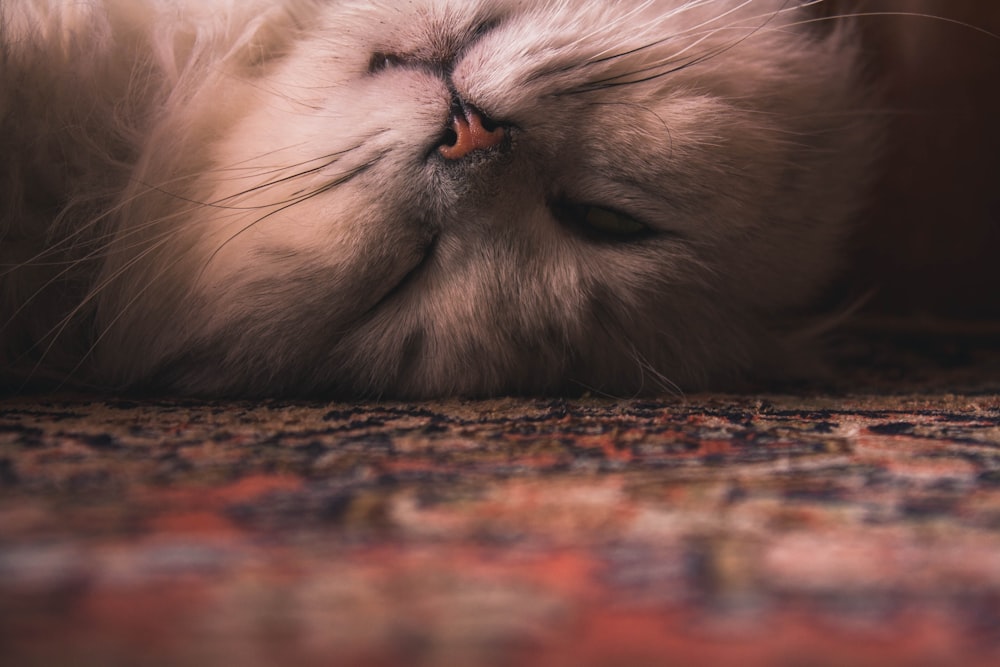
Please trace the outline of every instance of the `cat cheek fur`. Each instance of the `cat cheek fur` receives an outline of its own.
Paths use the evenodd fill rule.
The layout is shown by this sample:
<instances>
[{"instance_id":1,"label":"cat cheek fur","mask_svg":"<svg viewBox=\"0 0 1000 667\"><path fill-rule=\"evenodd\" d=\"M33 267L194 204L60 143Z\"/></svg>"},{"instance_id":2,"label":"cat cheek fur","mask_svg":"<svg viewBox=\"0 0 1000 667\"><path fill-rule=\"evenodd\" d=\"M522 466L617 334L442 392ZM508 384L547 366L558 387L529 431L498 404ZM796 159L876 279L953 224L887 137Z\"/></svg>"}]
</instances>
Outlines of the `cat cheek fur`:
<instances>
[{"instance_id":1,"label":"cat cheek fur","mask_svg":"<svg viewBox=\"0 0 1000 667\"><path fill-rule=\"evenodd\" d=\"M616 393L698 388L774 362L781 353L771 327L775 316L806 299L834 268L838 241L860 204L876 158L879 126L855 113L871 103L847 24L821 35L799 25L805 14L784 0L602 3L421 0L401 7L387 2L210 2L205 8L145 0L105 4L111 27L128 34L149 81L128 91L138 96L134 157L99 226L77 219L79 229L112 230L74 318L91 343L73 372L114 387L149 387L201 394L337 393L343 395L425 396L591 388ZM504 129L500 144L448 161L437 150L461 105ZM554 212L563 201L621 211L650 228L640 239L595 237Z\"/></svg>"}]
</instances>

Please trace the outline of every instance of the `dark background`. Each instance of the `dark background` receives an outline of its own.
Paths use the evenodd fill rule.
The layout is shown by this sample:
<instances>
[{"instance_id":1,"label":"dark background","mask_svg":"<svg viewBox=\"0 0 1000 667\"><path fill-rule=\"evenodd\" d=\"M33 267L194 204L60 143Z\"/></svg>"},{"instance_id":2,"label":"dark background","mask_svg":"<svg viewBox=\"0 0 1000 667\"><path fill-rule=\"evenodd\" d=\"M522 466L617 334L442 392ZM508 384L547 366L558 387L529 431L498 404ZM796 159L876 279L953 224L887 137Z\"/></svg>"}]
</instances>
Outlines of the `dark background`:
<instances>
[{"instance_id":1,"label":"dark background","mask_svg":"<svg viewBox=\"0 0 1000 667\"><path fill-rule=\"evenodd\" d=\"M850 256L842 288L854 296L874 290L866 309L870 313L924 317L1000 319L1000 118L1000 3L977 0L863 0L829 7L834 11L854 11L867 15L860 19L872 74L884 91L885 112L890 127L883 175L873 191L871 203L850 243Z\"/></svg>"}]
</instances>

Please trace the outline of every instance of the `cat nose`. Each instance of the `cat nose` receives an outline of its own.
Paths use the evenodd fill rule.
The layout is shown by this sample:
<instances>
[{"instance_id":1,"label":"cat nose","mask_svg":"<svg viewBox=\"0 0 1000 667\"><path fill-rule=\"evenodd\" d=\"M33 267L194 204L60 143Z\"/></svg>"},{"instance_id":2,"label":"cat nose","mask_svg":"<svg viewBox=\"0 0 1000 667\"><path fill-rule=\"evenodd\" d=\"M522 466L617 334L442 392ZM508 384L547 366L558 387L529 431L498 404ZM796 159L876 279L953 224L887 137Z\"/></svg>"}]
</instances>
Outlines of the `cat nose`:
<instances>
[{"instance_id":1,"label":"cat nose","mask_svg":"<svg viewBox=\"0 0 1000 667\"><path fill-rule=\"evenodd\" d=\"M505 132L504 128L471 105L462 104L453 110L450 125L438 148L441 155L448 160L459 160L477 150L486 150L497 146L504 140Z\"/></svg>"}]
</instances>

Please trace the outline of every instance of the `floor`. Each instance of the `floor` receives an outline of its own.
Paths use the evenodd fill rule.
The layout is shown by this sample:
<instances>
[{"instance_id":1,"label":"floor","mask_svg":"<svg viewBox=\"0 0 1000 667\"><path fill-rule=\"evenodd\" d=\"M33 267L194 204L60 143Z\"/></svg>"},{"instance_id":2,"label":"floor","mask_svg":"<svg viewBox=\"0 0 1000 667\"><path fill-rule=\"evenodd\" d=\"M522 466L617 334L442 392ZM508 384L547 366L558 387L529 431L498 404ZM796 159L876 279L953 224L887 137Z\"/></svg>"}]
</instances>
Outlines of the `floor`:
<instances>
[{"instance_id":1,"label":"floor","mask_svg":"<svg viewBox=\"0 0 1000 667\"><path fill-rule=\"evenodd\" d=\"M204 402L77 396L0 398L0 647L5 665L273 665L751 665L991 665L1000 662L1000 333L987 329L916 332L883 328L850 334L836 342L837 380L781 393L670 396L653 399L532 398L416 403Z\"/></svg>"}]
</instances>

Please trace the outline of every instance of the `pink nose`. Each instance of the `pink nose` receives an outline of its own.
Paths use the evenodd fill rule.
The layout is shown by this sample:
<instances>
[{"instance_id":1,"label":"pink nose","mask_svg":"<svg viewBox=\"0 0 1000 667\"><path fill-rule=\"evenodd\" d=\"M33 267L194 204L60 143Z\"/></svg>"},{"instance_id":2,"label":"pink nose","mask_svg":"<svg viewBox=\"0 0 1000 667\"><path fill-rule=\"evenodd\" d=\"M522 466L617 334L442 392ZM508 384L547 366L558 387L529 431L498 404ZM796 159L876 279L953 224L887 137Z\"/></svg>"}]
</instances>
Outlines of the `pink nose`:
<instances>
[{"instance_id":1,"label":"pink nose","mask_svg":"<svg viewBox=\"0 0 1000 667\"><path fill-rule=\"evenodd\" d=\"M483 116L474 108L467 106L460 112L453 113L451 129L455 136L454 142L444 143L438 149L443 157L450 160L458 160L463 158L474 151L488 149L496 146L502 142L504 137L504 129L500 126L495 126L489 130L485 127ZM487 120L486 124L493 124Z\"/></svg>"}]
</instances>

